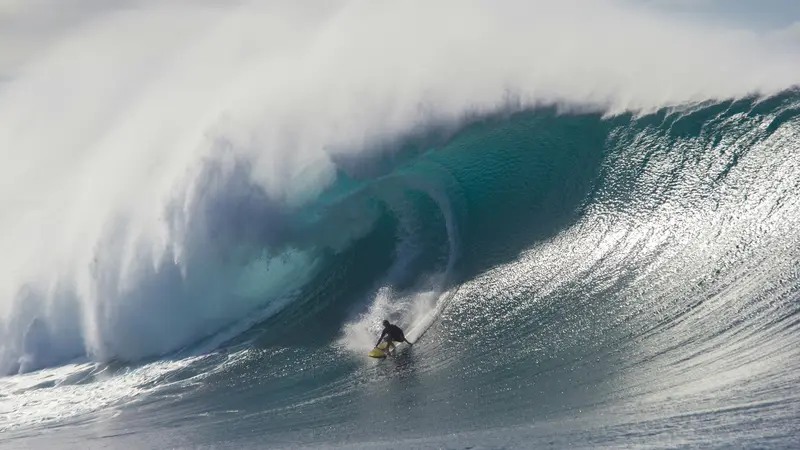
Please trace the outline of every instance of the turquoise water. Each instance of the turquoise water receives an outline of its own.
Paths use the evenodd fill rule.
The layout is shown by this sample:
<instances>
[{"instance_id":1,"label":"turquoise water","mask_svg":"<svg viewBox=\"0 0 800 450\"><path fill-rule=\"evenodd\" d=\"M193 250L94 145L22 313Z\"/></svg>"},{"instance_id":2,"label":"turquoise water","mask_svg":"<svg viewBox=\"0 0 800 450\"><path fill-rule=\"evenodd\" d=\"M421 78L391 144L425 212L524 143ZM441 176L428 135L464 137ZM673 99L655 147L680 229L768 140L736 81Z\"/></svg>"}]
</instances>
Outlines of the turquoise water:
<instances>
[{"instance_id":1,"label":"turquoise water","mask_svg":"<svg viewBox=\"0 0 800 450\"><path fill-rule=\"evenodd\" d=\"M96 364L62 353L38 372L8 368L17 375L0 378L2 447L167 448L361 447L376 448L625 447L752 447L791 448L800 445L800 296L800 196L799 191L800 93L789 90L771 98L699 103L639 116L560 111L545 106L477 117L457 127L431 127L388 144L393 149L369 160L341 158L335 182L311 202L290 210L275 203L252 179L252 169L244 159L230 171L217 170L222 160L211 158L196 184L202 192L186 243L197 250L185 281L211 290L219 267L243 280L270 280L278 286L246 317L176 350ZM366 358L384 316L401 325L418 344L382 361ZM169 264L161 263L136 298L172 288ZM54 346L43 331L34 352ZM308 269L295 278L295 264Z\"/></svg>"}]
</instances>

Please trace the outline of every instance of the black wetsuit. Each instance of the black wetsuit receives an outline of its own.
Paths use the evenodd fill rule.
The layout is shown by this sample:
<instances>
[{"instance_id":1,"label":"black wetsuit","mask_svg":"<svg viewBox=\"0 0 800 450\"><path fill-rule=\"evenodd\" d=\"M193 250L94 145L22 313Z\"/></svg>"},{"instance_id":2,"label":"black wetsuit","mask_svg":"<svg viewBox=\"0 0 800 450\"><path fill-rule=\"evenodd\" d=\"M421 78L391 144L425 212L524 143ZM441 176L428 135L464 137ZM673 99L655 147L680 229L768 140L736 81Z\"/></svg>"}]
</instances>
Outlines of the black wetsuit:
<instances>
[{"instance_id":1,"label":"black wetsuit","mask_svg":"<svg viewBox=\"0 0 800 450\"><path fill-rule=\"evenodd\" d=\"M384 336L388 336L392 341L399 342L406 342L403 331L395 325L391 324L384 328L382 333L378 341L379 344L383 340Z\"/></svg>"}]
</instances>

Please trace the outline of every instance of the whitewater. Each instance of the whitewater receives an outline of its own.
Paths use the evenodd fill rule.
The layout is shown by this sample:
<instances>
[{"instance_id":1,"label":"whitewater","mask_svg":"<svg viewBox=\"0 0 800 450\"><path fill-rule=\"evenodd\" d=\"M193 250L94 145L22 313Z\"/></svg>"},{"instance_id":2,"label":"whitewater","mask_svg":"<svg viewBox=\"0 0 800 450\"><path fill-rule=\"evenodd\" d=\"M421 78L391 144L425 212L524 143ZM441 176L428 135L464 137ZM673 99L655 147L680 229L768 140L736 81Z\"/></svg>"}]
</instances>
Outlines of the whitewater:
<instances>
[{"instance_id":1,"label":"whitewater","mask_svg":"<svg viewBox=\"0 0 800 450\"><path fill-rule=\"evenodd\" d=\"M800 131L800 22L760 29L668 12L649 2L616 0L518 1L351 1L289 2L120 0L115 2L0 1L0 448L395 448L800 447ZM401 325L415 344L384 360L367 359L385 317Z\"/></svg>"}]
</instances>

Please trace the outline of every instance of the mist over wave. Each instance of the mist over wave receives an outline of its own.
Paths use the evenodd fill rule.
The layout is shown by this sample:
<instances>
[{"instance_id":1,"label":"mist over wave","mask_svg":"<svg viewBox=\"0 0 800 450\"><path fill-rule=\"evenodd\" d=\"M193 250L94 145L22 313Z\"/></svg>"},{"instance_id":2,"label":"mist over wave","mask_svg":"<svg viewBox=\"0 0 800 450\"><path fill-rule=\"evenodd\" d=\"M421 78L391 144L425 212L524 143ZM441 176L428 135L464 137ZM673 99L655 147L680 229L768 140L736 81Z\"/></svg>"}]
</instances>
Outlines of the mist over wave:
<instances>
[{"instance_id":1,"label":"mist over wave","mask_svg":"<svg viewBox=\"0 0 800 450\"><path fill-rule=\"evenodd\" d=\"M243 322L250 326L292 305L309 281L334 272L331 264L344 254L358 262L354 242L373 239L386 228L393 239L384 255L414 255L414 216L434 217L444 238L430 270L415 268L414 285L421 273L448 274L454 256L459 210L445 185L392 174L485 116L555 104L560 112L654 112L666 106L781 92L798 82L798 55L757 35L664 19L646 10L611 2L369 2L288 3L125 3L95 11L89 3L74 3L82 17L41 43L5 73L0 88L0 145L5 159L0 172L0 237L4 254L0 284L0 373L25 372L79 358L136 360L179 350ZM388 256L362 284L383 280L401 285L408 266ZM405 208L410 192L421 193L423 207ZM432 297L447 296L445 283L436 283ZM546 175L550 163L531 162ZM20 18L38 10L21 7Z\"/></svg>"}]
</instances>

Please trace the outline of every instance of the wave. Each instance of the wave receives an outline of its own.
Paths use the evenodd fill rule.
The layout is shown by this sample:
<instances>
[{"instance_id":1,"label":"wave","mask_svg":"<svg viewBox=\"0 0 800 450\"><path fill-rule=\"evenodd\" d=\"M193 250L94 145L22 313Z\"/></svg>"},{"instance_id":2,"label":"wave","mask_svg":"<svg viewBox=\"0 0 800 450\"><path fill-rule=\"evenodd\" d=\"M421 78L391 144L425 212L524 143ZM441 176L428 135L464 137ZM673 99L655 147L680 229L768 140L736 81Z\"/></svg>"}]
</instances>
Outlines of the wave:
<instances>
[{"instance_id":1,"label":"wave","mask_svg":"<svg viewBox=\"0 0 800 450\"><path fill-rule=\"evenodd\" d=\"M221 16L203 6L114 8L62 31L51 44L8 76L0 88L0 146L16 155L4 168L2 235L7 253L3 270L0 372L17 373L85 357L98 361L137 360L194 348L213 348L255 326L261 339L286 339L308 323L326 323L310 340L319 345L339 336L346 322L365 330L377 315L395 315L412 304L417 313L399 320L418 325L449 301L461 282L518 259L533 245L553 239L595 209L619 207L632 216L674 197L656 188L645 194L613 176L610 161L647 176L652 165L635 166L639 152L653 159L662 153L641 146L642 141L664 142L664 149L681 148L681 139L717 139L713 150L697 150L700 160L738 134L755 133L753 146L794 126L794 92L784 90L796 81L796 68L785 49L772 49L757 36L690 26L610 3L601 8L579 3L458 2L463 21L449 33L440 32L452 4L343 3L310 12L301 6L245 4ZM634 31L649 48L636 62L640 75L630 77L628 44ZM742 116L770 122L761 137ZM387 37L382 47L364 47L374 35ZM671 76L671 67L694 67L683 76ZM677 174L653 172L653 180L672 180ZM739 164L708 159L709 169ZM415 22L416 35L405 34L404 19ZM392 299L393 307L377 308L376 297ZM142 38L143 25L153 32Z\"/></svg>"},{"instance_id":2,"label":"wave","mask_svg":"<svg viewBox=\"0 0 800 450\"><path fill-rule=\"evenodd\" d=\"M341 333L341 324L363 314L345 333L360 351L381 316L399 319L404 326L416 327L433 309L438 313L459 284L503 264L513 263L537 243L547 242L599 210L633 217L652 214L681 197L670 190L687 189L703 204L717 197L711 210L719 209L721 187L743 157L732 147L718 157L702 147L718 149L722 139L733 139L745 153L795 126L798 100L795 91L769 99L711 103L638 117L628 114L608 118L599 113L561 113L555 108L542 107L476 119L445 138L436 132L407 139L391 160L370 161L369 176L341 170L328 189L311 202L292 208L275 201L255 182L248 161L231 159L224 151L206 161L188 189L170 204L164 214L171 245L155 256L145 246L127 240L126 220L108 229L94 257L91 273L99 296L118 299L98 312L106 328L95 330L115 353L94 352L96 358L137 360L147 356L172 352L212 336L216 346L232 337L237 343L255 334L263 341L325 345ZM13 312L16 323L26 326L19 344L20 365L11 370L29 370L84 355L85 328L53 329L32 309ZM41 294L27 287L19 304L32 308ZM658 167L666 157L681 148L677 166ZM57 294L76 303L76 291L60 290ZM304 336L297 331L315 323L314 336ZM58 324L80 322L73 312ZM131 253L137 254L134 266L124 267ZM698 185L680 186L689 178L698 177ZM701 178L691 173L696 167L705 170ZM698 147L692 160L685 154L694 146Z\"/></svg>"}]
</instances>

